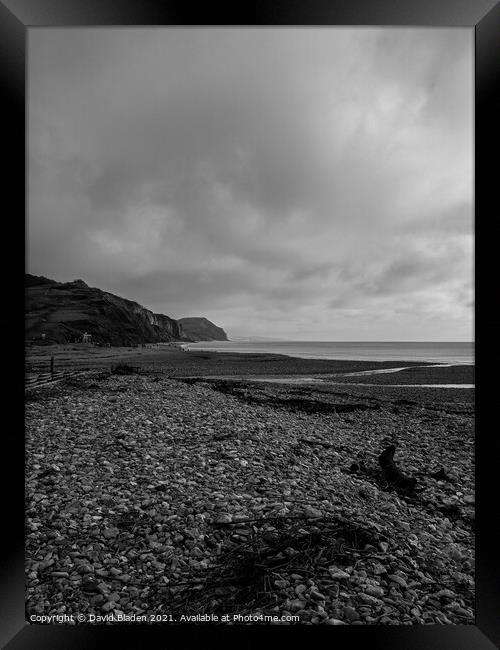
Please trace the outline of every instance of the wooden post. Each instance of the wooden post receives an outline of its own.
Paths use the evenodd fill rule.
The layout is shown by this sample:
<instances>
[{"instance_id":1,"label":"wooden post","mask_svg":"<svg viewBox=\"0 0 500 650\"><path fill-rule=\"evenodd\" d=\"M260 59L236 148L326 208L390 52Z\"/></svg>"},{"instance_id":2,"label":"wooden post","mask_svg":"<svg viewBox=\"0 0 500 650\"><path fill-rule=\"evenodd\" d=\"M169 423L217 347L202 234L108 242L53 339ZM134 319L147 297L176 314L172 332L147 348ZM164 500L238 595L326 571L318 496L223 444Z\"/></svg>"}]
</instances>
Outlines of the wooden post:
<instances>
[{"instance_id":1,"label":"wooden post","mask_svg":"<svg viewBox=\"0 0 500 650\"><path fill-rule=\"evenodd\" d=\"M51 356L50 363L50 371L53 376L54 373L54 356Z\"/></svg>"}]
</instances>

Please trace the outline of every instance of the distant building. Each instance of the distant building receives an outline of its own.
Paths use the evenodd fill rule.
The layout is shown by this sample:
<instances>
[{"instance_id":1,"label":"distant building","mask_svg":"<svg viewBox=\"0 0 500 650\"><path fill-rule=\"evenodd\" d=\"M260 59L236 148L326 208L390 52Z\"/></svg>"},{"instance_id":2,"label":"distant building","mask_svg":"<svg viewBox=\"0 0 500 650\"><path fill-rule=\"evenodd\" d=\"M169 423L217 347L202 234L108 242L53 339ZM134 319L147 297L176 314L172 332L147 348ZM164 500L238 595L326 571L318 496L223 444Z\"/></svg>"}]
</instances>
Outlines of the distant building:
<instances>
[{"instance_id":1,"label":"distant building","mask_svg":"<svg viewBox=\"0 0 500 650\"><path fill-rule=\"evenodd\" d=\"M82 335L82 342L85 343L92 343L92 335L86 332Z\"/></svg>"}]
</instances>

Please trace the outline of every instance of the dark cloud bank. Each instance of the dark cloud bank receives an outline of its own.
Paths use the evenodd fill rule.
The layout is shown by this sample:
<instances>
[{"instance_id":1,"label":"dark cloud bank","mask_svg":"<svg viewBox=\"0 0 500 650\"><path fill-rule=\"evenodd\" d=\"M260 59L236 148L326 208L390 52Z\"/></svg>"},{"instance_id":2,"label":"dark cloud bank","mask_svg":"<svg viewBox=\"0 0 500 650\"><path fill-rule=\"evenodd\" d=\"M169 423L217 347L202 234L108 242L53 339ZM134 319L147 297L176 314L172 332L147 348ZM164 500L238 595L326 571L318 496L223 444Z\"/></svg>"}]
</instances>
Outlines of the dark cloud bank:
<instances>
[{"instance_id":1,"label":"dark cloud bank","mask_svg":"<svg viewBox=\"0 0 500 650\"><path fill-rule=\"evenodd\" d=\"M176 318L204 314L234 335L253 334L312 340L468 340L472 339L472 148L473 38L471 30L441 29L32 29L29 35L29 272L64 280L79 278Z\"/></svg>"}]
</instances>

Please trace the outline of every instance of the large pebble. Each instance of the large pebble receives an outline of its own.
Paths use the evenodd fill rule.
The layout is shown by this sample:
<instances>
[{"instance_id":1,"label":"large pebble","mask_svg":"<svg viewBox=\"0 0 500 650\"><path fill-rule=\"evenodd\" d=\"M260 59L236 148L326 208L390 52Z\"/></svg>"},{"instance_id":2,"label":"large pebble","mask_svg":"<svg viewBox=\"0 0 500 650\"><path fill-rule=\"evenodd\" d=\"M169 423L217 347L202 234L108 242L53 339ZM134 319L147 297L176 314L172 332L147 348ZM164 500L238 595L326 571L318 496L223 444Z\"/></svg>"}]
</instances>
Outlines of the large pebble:
<instances>
[{"instance_id":1,"label":"large pebble","mask_svg":"<svg viewBox=\"0 0 500 650\"><path fill-rule=\"evenodd\" d=\"M393 582L394 582L404 589L407 589L408 587L407 583L403 578L399 576L394 574L391 574L387 577Z\"/></svg>"},{"instance_id":2,"label":"large pebble","mask_svg":"<svg viewBox=\"0 0 500 650\"><path fill-rule=\"evenodd\" d=\"M329 625L343 625L347 624L345 622L338 619L330 618L324 622L324 624Z\"/></svg>"},{"instance_id":3,"label":"large pebble","mask_svg":"<svg viewBox=\"0 0 500 650\"><path fill-rule=\"evenodd\" d=\"M381 587L373 585L367 585L364 590L365 593L371 596L373 596L378 598L383 596L384 594L384 589Z\"/></svg>"},{"instance_id":4,"label":"large pebble","mask_svg":"<svg viewBox=\"0 0 500 650\"><path fill-rule=\"evenodd\" d=\"M350 606L346 606L343 610L343 614L345 618L346 619L351 622L354 621L359 620L360 616L356 609Z\"/></svg>"}]
</instances>

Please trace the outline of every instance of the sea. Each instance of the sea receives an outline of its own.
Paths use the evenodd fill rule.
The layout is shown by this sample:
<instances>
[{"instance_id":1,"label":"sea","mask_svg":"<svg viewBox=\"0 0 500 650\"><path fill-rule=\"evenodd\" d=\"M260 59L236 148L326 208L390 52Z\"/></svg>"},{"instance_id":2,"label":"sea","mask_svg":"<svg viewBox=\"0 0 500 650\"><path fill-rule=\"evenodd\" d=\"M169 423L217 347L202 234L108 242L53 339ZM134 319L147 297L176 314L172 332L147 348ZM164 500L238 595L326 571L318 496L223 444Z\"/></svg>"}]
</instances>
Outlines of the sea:
<instances>
[{"instance_id":1,"label":"sea","mask_svg":"<svg viewBox=\"0 0 500 650\"><path fill-rule=\"evenodd\" d=\"M474 364L474 342L356 342L298 341L211 341L188 344L187 348L211 351L246 353L262 353L281 354L294 357L316 359L383 361L414 361L430 362L443 365L468 364Z\"/></svg>"}]
</instances>

